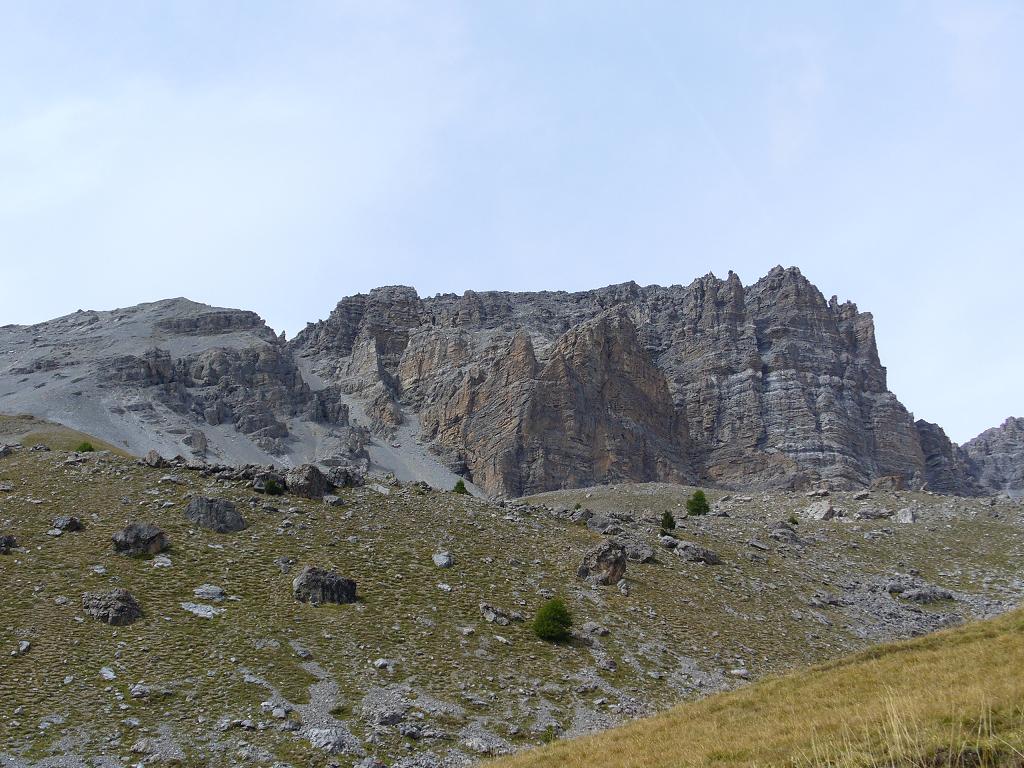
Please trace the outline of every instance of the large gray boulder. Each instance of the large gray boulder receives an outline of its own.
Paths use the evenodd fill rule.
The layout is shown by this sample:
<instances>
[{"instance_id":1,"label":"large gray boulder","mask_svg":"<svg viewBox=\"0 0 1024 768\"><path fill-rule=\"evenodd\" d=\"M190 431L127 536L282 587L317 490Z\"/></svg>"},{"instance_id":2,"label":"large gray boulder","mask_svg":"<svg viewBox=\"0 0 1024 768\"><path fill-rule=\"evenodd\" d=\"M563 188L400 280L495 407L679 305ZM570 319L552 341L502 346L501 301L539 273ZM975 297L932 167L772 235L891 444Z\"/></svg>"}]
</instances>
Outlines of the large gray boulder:
<instances>
[{"instance_id":1,"label":"large gray boulder","mask_svg":"<svg viewBox=\"0 0 1024 768\"><path fill-rule=\"evenodd\" d=\"M116 626L122 626L130 624L142 617L142 611L139 604L132 594L123 588L116 588L108 592L91 592L83 594L82 601L82 607L86 614L105 623Z\"/></svg>"},{"instance_id":2,"label":"large gray boulder","mask_svg":"<svg viewBox=\"0 0 1024 768\"><path fill-rule=\"evenodd\" d=\"M167 549L170 545L169 539L161 529L152 523L132 523L112 536L113 545L116 552L132 556L149 555L155 555Z\"/></svg>"},{"instance_id":3,"label":"large gray boulder","mask_svg":"<svg viewBox=\"0 0 1024 768\"><path fill-rule=\"evenodd\" d=\"M323 569L313 566L305 566L293 581L293 591L297 600L314 604L330 603L341 604L354 603L356 599L356 592L357 586L355 581L342 577L334 571Z\"/></svg>"},{"instance_id":4,"label":"large gray boulder","mask_svg":"<svg viewBox=\"0 0 1024 768\"><path fill-rule=\"evenodd\" d=\"M334 488L334 484L313 464L304 464L289 471L285 478L289 492L295 495L315 500L320 500Z\"/></svg>"},{"instance_id":5,"label":"large gray boulder","mask_svg":"<svg viewBox=\"0 0 1024 768\"><path fill-rule=\"evenodd\" d=\"M700 562L710 565L715 565L721 562L720 556L714 551L691 542L681 541L675 549L675 554L687 561L692 562Z\"/></svg>"},{"instance_id":6,"label":"large gray boulder","mask_svg":"<svg viewBox=\"0 0 1024 768\"><path fill-rule=\"evenodd\" d=\"M202 528L219 533L229 533L243 530L249 526L237 509L234 503L228 500L204 497L196 497L190 501L185 511L187 519Z\"/></svg>"},{"instance_id":7,"label":"large gray boulder","mask_svg":"<svg viewBox=\"0 0 1024 768\"><path fill-rule=\"evenodd\" d=\"M804 510L803 515L809 519L814 520L822 520L820 521L830 520L836 517L836 511L830 500L825 499L811 504Z\"/></svg>"},{"instance_id":8,"label":"large gray boulder","mask_svg":"<svg viewBox=\"0 0 1024 768\"><path fill-rule=\"evenodd\" d=\"M587 553L577 571L577 577L596 586L617 584L623 577L626 571L627 557L626 550L620 543L610 540L605 540Z\"/></svg>"}]
</instances>

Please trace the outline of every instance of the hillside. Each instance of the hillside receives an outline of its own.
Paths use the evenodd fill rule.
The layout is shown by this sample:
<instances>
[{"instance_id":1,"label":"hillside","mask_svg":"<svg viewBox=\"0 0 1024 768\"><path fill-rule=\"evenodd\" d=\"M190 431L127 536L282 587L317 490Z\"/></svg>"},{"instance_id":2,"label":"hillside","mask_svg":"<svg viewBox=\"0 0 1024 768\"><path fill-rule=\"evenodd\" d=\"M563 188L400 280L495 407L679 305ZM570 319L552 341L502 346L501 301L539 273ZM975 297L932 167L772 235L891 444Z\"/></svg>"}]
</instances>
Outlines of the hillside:
<instances>
[{"instance_id":1,"label":"hillside","mask_svg":"<svg viewBox=\"0 0 1024 768\"><path fill-rule=\"evenodd\" d=\"M589 737L559 743L490 764L494 768L627 768L680 768L684 766L872 766L1024 766L1024 611L1018 610L1003 617L937 633L915 640L882 646L804 671L766 680L739 690L679 706L665 713Z\"/></svg>"},{"instance_id":2,"label":"hillside","mask_svg":"<svg viewBox=\"0 0 1024 768\"><path fill-rule=\"evenodd\" d=\"M41 451L26 446L0 450L0 533L17 539L0 558L0 703L0 765L24 766L61 755L72 762L106 756L112 765L180 760L189 765L348 765L372 756L392 766L463 766L480 758L597 730L776 673L1012 608L1023 596L1024 506L1006 499L965 499L894 490L810 496L790 491L735 495L710 490L713 515L685 519L682 504L693 488L666 484L602 486L501 504L397 482L335 489L331 501L258 493L250 470L191 462L156 468L106 452ZM296 600L292 582L307 564L334 569L359 584L356 604L316 606ZM540 604L555 593L564 596L575 618L573 642L556 646L536 639L528 623ZM631 556L620 585L594 586L576 576L584 555L605 541ZM106 592L125 587L141 606L142 617L128 626L108 626L86 612L82 594ZM152 522L165 532L171 548L158 556L129 557L115 552L110 538L130 522ZM249 526L233 533L206 531L185 515L197 495L233 501ZM658 520L668 508L680 521L670 550L658 537ZM60 515L77 515L85 529L54 529Z\"/></svg>"},{"instance_id":3,"label":"hillside","mask_svg":"<svg viewBox=\"0 0 1024 768\"><path fill-rule=\"evenodd\" d=\"M32 326L0 326L0 412L48 418L142 457L150 450L223 463L315 464L393 473L397 478L449 490L462 477L477 494L506 497L615 482L697 483L735 489L863 488L884 477L898 477L905 486L961 495L1023 493L1024 445L1012 431L990 435L967 451L953 444L940 426L916 419L888 388L886 370L878 356L873 317L850 303L826 298L797 268L777 268L748 286L732 273L724 280L709 274L685 285L639 287L634 282L574 293L471 292L421 297L411 288L393 285L342 299L331 313L287 342L252 311L213 307L179 298L108 311L82 311Z\"/></svg>"}]
</instances>

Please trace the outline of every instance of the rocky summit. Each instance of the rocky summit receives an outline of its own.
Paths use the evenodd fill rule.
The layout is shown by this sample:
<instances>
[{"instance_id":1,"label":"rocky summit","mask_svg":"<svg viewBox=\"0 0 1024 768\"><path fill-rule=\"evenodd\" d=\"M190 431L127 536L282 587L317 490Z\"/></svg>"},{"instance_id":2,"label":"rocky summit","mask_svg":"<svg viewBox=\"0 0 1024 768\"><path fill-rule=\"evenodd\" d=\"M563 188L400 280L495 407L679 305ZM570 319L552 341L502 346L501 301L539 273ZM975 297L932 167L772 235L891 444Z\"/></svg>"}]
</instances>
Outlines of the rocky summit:
<instances>
[{"instance_id":1,"label":"rocky summit","mask_svg":"<svg viewBox=\"0 0 1024 768\"><path fill-rule=\"evenodd\" d=\"M1013 419L958 448L938 425L916 419L888 389L870 314L822 294L795 268L777 268L748 287L735 275L702 277L687 285L641 287L633 283L576 293L467 292L422 298L412 288L393 286L342 299L327 319L309 325L290 342L277 335L253 312L214 308L178 298L109 312L83 311L37 326L0 328L0 411L50 418L134 453L234 464L314 465L357 476L372 468L447 489L462 477L474 492L505 497L611 482L697 482L724 488L862 488L878 482L955 494L1022 493L1024 466L1020 419Z\"/></svg>"}]
</instances>

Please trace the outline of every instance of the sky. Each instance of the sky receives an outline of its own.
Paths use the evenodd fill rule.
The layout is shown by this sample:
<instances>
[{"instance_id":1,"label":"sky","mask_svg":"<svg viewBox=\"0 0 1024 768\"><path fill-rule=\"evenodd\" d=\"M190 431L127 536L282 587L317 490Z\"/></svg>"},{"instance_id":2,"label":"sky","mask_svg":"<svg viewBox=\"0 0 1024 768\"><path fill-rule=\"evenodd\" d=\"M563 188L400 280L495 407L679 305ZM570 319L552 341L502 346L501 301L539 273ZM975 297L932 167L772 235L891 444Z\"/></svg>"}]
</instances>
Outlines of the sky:
<instances>
[{"instance_id":1,"label":"sky","mask_svg":"<svg viewBox=\"0 0 1024 768\"><path fill-rule=\"evenodd\" d=\"M798 266L822 291L872 312L890 387L917 417L940 423L958 443L1024 409L1024 1L604 2L600 0L490 0L486 2L259 2L0 1L0 323L35 323L82 308L107 309L174 296L256 311L289 336L330 311L341 297L387 284L413 285L423 295L472 290L579 290L622 282L685 284L709 272L753 283L777 264Z\"/></svg>"}]
</instances>

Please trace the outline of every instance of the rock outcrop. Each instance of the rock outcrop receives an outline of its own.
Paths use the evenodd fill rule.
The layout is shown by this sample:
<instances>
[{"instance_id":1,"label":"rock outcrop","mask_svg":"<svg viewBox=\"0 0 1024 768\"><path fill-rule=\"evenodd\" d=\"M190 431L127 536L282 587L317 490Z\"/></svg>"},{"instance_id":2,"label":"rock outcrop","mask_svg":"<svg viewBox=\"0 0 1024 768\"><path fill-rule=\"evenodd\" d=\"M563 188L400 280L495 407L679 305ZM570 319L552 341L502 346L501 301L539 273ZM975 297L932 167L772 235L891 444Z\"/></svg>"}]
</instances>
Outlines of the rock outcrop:
<instances>
[{"instance_id":1,"label":"rock outcrop","mask_svg":"<svg viewBox=\"0 0 1024 768\"><path fill-rule=\"evenodd\" d=\"M472 292L422 298L410 287L390 286L342 299L327 319L309 325L288 343L255 314L175 299L106 312L80 312L33 327L0 327L0 394L5 410L52 418L142 456L185 455L234 465L320 466L336 484L343 476L357 483L372 469L450 489L459 475L474 484L473 491L509 496L609 482L682 481L732 488L867 487L882 478L892 485L947 493L1022 492L1021 420L1013 420L958 449L937 425L916 420L887 387L886 371L879 360L872 317L849 302L827 299L795 268L777 268L748 287L732 272L724 280L709 274L685 286L617 285L585 292Z\"/></svg>"},{"instance_id":2,"label":"rock outcrop","mask_svg":"<svg viewBox=\"0 0 1024 768\"><path fill-rule=\"evenodd\" d=\"M972 463L971 472L977 483L990 493L1004 493L1014 496L1024 496L1024 418L1011 418L998 427L987 430L963 445L963 451Z\"/></svg>"},{"instance_id":3,"label":"rock outcrop","mask_svg":"<svg viewBox=\"0 0 1024 768\"><path fill-rule=\"evenodd\" d=\"M364 393L373 429L389 437L408 412L419 415L422 437L446 465L490 493L513 495L604 482L642 480L699 480L727 487L803 487L825 482L836 488L863 487L882 476L898 477L908 487L966 494L976 490L968 459L937 426L917 421L886 387L886 372L878 357L872 317L851 303L825 298L796 268L777 268L747 288L733 272L724 280L708 274L687 286L643 287L631 283L578 293L469 293L421 299L410 288L392 287L343 300L327 320L308 326L290 345L328 381L346 391Z\"/></svg>"}]
</instances>

